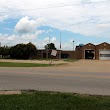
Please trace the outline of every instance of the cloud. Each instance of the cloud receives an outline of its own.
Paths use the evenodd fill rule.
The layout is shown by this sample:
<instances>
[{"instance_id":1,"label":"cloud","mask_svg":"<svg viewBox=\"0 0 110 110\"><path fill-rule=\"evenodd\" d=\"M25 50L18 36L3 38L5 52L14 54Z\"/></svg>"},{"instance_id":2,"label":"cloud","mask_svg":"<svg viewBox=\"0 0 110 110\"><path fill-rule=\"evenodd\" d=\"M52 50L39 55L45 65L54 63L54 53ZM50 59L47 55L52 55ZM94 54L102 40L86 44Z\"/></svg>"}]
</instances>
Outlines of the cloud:
<instances>
[{"instance_id":1,"label":"cloud","mask_svg":"<svg viewBox=\"0 0 110 110\"><path fill-rule=\"evenodd\" d=\"M19 33L26 33L35 32L37 28L41 26L44 22L44 19L42 18L40 18L36 20L30 20L28 16L21 18L18 23L17 23L15 27L15 31Z\"/></svg>"},{"instance_id":2,"label":"cloud","mask_svg":"<svg viewBox=\"0 0 110 110\"><path fill-rule=\"evenodd\" d=\"M105 23L107 24L98 24L97 27L102 28L110 28L110 23Z\"/></svg>"},{"instance_id":3,"label":"cloud","mask_svg":"<svg viewBox=\"0 0 110 110\"><path fill-rule=\"evenodd\" d=\"M38 40L37 42L38 46L40 49L44 49L44 46L49 43L49 37L47 37L41 40ZM73 43L68 41L66 43L62 43L61 45L61 49L64 50L72 50L73 48ZM51 37L50 39L50 43L54 43L56 48L59 49L60 49L60 42L55 38L57 37Z\"/></svg>"},{"instance_id":4,"label":"cloud","mask_svg":"<svg viewBox=\"0 0 110 110\"><path fill-rule=\"evenodd\" d=\"M3 15L5 16L0 16L0 22L1 22L7 19L8 17L8 15Z\"/></svg>"},{"instance_id":5,"label":"cloud","mask_svg":"<svg viewBox=\"0 0 110 110\"><path fill-rule=\"evenodd\" d=\"M34 33L28 33L20 35L18 34L14 34L10 35L6 34L0 34L0 41L3 41L1 42L2 44L3 45L11 45L9 46L15 45L19 43L25 43L32 42L32 43L37 41L39 35L43 33L45 31L39 30L38 30Z\"/></svg>"},{"instance_id":6,"label":"cloud","mask_svg":"<svg viewBox=\"0 0 110 110\"><path fill-rule=\"evenodd\" d=\"M21 38L29 40L30 38L30 40L33 39L33 40L37 38L38 36L44 32L46 31L38 30L34 33L32 33L24 34L20 36Z\"/></svg>"},{"instance_id":7,"label":"cloud","mask_svg":"<svg viewBox=\"0 0 110 110\"><path fill-rule=\"evenodd\" d=\"M110 32L108 32L109 28L108 26L105 27L100 29L100 25L103 24L110 22L110 1L106 0L63 0L22 0L11 0L11 2L6 0L2 0L2 1L0 4L0 12L2 12L4 11L8 13L1 13L5 15L8 14L8 17L13 18L22 18L17 24L15 28L16 31L20 33L29 33L35 31L37 27L42 25L46 25L63 30L71 31L72 32L81 34L87 36L92 36L103 37L106 31L107 36L110 36ZM38 21L35 20L39 18L41 18L45 19L46 23L43 23L45 22L39 24L40 21L36 22ZM32 20L28 18L36 19L34 20ZM22 17L24 16L30 16L28 17ZM95 3L90 3L92 2L97 2Z\"/></svg>"},{"instance_id":8,"label":"cloud","mask_svg":"<svg viewBox=\"0 0 110 110\"><path fill-rule=\"evenodd\" d=\"M35 31L36 27L36 22L33 20L28 20L30 19L26 16L27 17L24 17L21 19L19 21L16 25L15 28L16 31L20 33L26 33L30 32Z\"/></svg>"},{"instance_id":9,"label":"cloud","mask_svg":"<svg viewBox=\"0 0 110 110\"><path fill-rule=\"evenodd\" d=\"M47 37L43 39L43 42L47 43L51 42L49 43L55 43L57 41L56 38L57 37L53 37L51 38Z\"/></svg>"},{"instance_id":10,"label":"cloud","mask_svg":"<svg viewBox=\"0 0 110 110\"><path fill-rule=\"evenodd\" d=\"M59 46L56 44L60 43L56 40L56 37L50 37L52 38L47 37L43 39L39 39L36 41L39 48L42 49L43 49L45 45L47 45L50 41L50 43L54 43L57 48Z\"/></svg>"},{"instance_id":11,"label":"cloud","mask_svg":"<svg viewBox=\"0 0 110 110\"><path fill-rule=\"evenodd\" d=\"M45 32L47 33L54 32L52 31L54 30L50 29L47 31Z\"/></svg>"},{"instance_id":12,"label":"cloud","mask_svg":"<svg viewBox=\"0 0 110 110\"><path fill-rule=\"evenodd\" d=\"M39 39L41 38L37 37L45 31L38 30L40 31L36 31L36 32L32 34L33 33L22 34L24 35L20 35L16 34L18 35L12 34L13 35L4 34L0 34L0 41L2 41L1 43L2 47L4 45L12 46L20 43L26 43L31 42L39 49L44 49L44 46L49 43L49 37L45 37L44 39ZM62 42L62 46L61 44L62 50L72 50L73 48L73 43L71 39L70 41L68 41L65 43ZM57 49L61 48L60 47L60 43L59 40L56 40L58 39L54 36L53 35L50 39L50 43L54 43Z\"/></svg>"},{"instance_id":13,"label":"cloud","mask_svg":"<svg viewBox=\"0 0 110 110\"><path fill-rule=\"evenodd\" d=\"M56 37L53 37L51 40L52 43L55 43L56 41Z\"/></svg>"}]
</instances>

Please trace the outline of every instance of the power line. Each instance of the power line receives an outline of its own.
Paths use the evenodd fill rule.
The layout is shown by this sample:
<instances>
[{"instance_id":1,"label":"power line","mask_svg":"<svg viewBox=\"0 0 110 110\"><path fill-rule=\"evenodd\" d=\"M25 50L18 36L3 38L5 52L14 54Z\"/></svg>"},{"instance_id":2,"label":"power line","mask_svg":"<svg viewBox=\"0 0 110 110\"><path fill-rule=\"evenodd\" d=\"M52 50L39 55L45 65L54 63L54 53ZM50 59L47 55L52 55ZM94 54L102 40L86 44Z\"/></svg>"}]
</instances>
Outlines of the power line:
<instances>
[{"instance_id":1,"label":"power line","mask_svg":"<svg viewBox=\"0 0 110 110\"><path fill-rule=\"evenodd\" d=\"M77 3L69 2L67 3L72 3L67 5L68 4L64 5L66 4L61 5L63 4L55 6L51 6L39 8L32 9L28 9L16 11L11 11L10 13L17 13L25 11L32 11L41 10L55 8L59 8L72 6L77 5L84 5L89 4L87 5L92 4L101 3L105 3L110 2L109 0L105 0L107 1L101 1L93 2L81 3ZM0 12L1 13L8 13L10 12Z\"/></svg>"}]
</instances>

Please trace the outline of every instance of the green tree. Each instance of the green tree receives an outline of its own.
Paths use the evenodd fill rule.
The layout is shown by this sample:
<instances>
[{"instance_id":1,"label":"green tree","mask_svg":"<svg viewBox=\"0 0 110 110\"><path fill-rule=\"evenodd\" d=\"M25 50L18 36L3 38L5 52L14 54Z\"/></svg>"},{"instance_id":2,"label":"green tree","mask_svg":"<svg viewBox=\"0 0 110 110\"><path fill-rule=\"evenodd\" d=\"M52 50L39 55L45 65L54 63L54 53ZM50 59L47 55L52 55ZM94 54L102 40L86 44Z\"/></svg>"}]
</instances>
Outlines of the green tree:
<instances>
[{"instance_id":1,"label":"green tree","mask_svg":"<svg viewBox=\"0 0 110 110\"><path fill-rule=\"evenodd\" d=\"M36 45L34 45L30 42L26 45L27 47L27 54L28 54L30 59L34 56L38 55L37 54L37 48L34 46Z\"/></svg>"},{"instance_id":2,"label":"green tree","mask_svg":"<svg viewBox=\"0 0 110 110\"><path fill-rule=\"evenodd\" d=\"M0 47L0 56L1 54L3 58L7 57L9 54L10 47L6 46L2 46L4 47Z\"/></svg>"},{"instance_id":3,"label":"green tree","mask_svg":"<svg viewBox=\"0 0 110 110\"><path fill-rule=\"evenodd\" d=\"M53 43L52 43L45 45L44 48L47 49L51 49L56 50L55 44Z\"/></svg>"},{"instance_id":4,"label":"green tree","mask_svg":"<svg viewBox=\"0 0 110 110\"><path fill-rule=\"evenodd\" d=\"M36 55L37 55L37 48L31 43L27 43L29 44L18 44L10 48L10 58L19 59L27 59L31 58Z\"/></svg>"}]
</instances>

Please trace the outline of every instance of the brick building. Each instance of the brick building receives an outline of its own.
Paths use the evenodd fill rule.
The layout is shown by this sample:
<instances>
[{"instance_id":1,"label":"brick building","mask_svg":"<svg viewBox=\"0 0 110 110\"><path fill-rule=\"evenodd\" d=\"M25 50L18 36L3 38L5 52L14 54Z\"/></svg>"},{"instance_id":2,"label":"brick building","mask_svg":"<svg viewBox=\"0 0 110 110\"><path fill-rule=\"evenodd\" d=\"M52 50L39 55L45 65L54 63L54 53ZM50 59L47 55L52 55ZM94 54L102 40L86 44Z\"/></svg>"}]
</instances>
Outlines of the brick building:
<instances>
[{"instance_id":1,"label":"brick building","mask_svg":"<svg viewBox=\"0 0 110 110\"><path fill-rule=\"evenodd\" d=\"M98 45L95 45L91 43L89 43L81 47L79 48L81 49L76 49L79 47L76 47L75 55L76 53L77 55L75 56L78 56L74 58L78 58L77 57L80 59L90 59L105 60L110 60L110 44L109 44L105 42Z\"/></svg>"},{"instance_id":2,"label":"brick building","mask_svg":"<svg viewBox=\"0 0 110 110\"><path fill-rule=\"evenodd\" d=\"M62 51L58 50L57 51L57 56L53 58L60 58L60 54L61 52L61 56L62 60L63 58L67 59L65 58L74 59L90 59L105 60L110 60L110 44L109 44L105 42L97 45L95 45L91 43L85 44L87 45L82 45L76 46L75 51L68 51L64 50L66 51L60 50ZM51 50L47 50L43 49L45 50L38 50L38 56L36 57L41 58L48 58L52 55L49 54L51 54Z\"/></svg>"},{"instance_id":3,"label":"brick building","mask_svg":"<svg viewBox=\"0 0 110 110\"><path fill-rule=\"evenodd\" d=\"M67 59L65 58L74 59L75 57L75 52L73 51L69 51L57 50L57 56L53 58L58 58L59 59L60 58L60 54L61 54L61 58ZM53 50L47 50L49 49L45 50L47 49L41 49L43 50L38 50L38 54L37 58L45 58L43 59L48 58L50 58L51 54L51 51Z\"/></svg>"}]
</instances>

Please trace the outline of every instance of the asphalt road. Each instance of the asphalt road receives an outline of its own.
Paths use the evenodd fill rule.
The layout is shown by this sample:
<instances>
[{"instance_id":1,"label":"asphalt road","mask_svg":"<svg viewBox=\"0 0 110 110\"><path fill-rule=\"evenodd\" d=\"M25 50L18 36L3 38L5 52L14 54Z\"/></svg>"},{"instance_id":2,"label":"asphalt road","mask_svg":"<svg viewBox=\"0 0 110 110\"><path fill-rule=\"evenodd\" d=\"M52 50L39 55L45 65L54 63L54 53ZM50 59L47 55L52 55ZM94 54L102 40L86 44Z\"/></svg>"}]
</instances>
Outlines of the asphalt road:
<instances>
[{"instance_id":1,"label":"asphalt road","mask_svg":"<svg viewBox=\"0 0 110 110\"><path fill-rule=\"evenodd\" d=\"M97 71L97 72L92 71L92 72L88 70L89 71L85 71L83 68L81 71L81 68L77 66L66 66L64 67L49 67L35 68L29 67L31 68L27 68L21 67L23 68L18 68L0 67L0 90L24 90L31 89L38 90L51 91L70 92L85 94L89 94L104 95L110 95L110 72L101 72Z\"/></svg>"}]
</instances>

